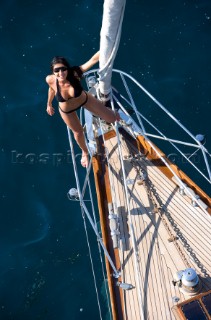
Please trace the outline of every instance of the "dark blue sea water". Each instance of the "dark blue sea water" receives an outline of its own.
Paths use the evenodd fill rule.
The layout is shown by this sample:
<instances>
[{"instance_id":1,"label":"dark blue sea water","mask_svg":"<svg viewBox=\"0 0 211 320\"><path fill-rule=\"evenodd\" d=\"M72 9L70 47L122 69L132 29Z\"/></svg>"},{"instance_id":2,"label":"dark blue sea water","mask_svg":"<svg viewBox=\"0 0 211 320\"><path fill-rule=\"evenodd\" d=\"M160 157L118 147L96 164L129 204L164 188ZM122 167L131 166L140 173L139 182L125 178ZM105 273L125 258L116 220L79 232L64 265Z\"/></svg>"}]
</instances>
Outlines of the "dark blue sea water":
<instances>
[{"instance_id":1,"label":"dark blue sea water","mask_svg":"<svg viewBox=\"0 0 211 320\"><path fill-rule=\"evenodd\" d=\"M1 3L0 18L0 31L1 47L0 54L1 74L0 97L1 113L0 117L1 131L0 149L1 153L1 187L0 191L1 207L0 239L0 320L52 320L99 319L99 315L82 219L78 203L68 201L66 195L70 187L75 185L73 170L71 164L66 128L56 111L55 117L49 117L46 112L47 85L44 78L49 72L49 62L54 55L62 55L68 58L71 63L77 65L85 62L98 50L102 13L103 1L89 0L73 1L54 1L8 0ZM211 89L210 77L211 73L211 2L200 0L155 1L127 0L122 37L115 67L130 73L142 83L150 91L195 134L200 132L207 135L207 147L211 149L211 127L210 123ZM93 233L89 228L90 240L93 247L103 319L109 319L100 265ZM48 161L42 162L43 154L47 154ZM80 176L84 176L84 169L80 168Z\"/></svg>"}]
</instances>

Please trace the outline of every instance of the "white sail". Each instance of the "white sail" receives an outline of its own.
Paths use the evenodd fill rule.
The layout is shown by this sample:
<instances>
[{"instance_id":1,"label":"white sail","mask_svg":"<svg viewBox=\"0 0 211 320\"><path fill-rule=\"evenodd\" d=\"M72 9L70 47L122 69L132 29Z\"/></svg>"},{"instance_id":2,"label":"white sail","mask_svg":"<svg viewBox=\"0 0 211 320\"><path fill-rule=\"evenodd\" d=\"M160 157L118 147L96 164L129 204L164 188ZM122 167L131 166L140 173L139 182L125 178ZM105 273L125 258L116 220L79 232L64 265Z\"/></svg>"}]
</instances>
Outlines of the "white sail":
<instances>
[{"instance_id":1,"label":"white sail","mask_svg":"<svg viewBox=\"0 0 211 320\"><path fill-rule=\"evenodd\" d=\"M100 46L100 56L99 67L100 65L99 74L99 86L101 94L108 95L111 91L111 83L112 69L114 61L119 45L121 35L122 23L123 19L126 0L105 0L104 3L103 18L101 31Z\"/></svg>"}]
</instances>

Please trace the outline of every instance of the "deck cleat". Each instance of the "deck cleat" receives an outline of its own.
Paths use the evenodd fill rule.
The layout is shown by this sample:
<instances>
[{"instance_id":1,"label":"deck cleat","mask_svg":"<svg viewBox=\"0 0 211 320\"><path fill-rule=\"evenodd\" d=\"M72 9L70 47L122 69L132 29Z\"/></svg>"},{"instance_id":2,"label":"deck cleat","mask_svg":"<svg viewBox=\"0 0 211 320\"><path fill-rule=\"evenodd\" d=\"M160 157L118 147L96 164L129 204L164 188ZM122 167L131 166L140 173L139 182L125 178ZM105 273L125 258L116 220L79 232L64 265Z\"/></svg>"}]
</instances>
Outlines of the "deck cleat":
<instances>
[{"instance_id":1,"label":"deck cleat","mask_svg":"<svg viewBox=\"0 0 211 320\"><path fill-rule=\"evenodd\" d=\"M119 281L115 284L124 290L130 290L134 288L135 287L131 284L120 282Z\"/></svg>"},{"instance_id":2,"label":"deck cleat","mask_svg":"<svg viewBox=\"0 0 211 320\"><path fill-rule=\"evenodd\" d=\"M198 202L197 204L196 200L194 200L197 199L198 200L201 198L197 195L195 195L195 197L196 198L194 199L192 199L191 203L193 207L197 207L198 206Z\"/></svg>"}]
</instances>

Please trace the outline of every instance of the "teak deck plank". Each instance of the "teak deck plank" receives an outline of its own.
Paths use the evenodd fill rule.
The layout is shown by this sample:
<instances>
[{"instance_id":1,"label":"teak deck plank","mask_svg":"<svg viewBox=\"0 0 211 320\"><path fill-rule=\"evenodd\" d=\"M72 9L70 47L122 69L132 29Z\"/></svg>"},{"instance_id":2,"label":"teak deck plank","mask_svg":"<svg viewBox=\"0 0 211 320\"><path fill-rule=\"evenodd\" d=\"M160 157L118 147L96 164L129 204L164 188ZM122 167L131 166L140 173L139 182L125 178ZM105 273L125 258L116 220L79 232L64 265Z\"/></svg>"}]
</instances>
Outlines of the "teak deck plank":
<instances>
[{"instance_id":1,"label":"teak deck plank","mask_svg":"<svg viewBox=\"0 0 211 320\"><path fill-rule=\"evenodd\" d=\"M137 250L138 266L140 273L142 303L146 319L175 319L171 309L176 304L173 300L173 297L178 297L180 302L187 298L179 291L178 287L174 287L172 283L174 273L187 267L184 262L173 242L168 241L169 235L159 214L152 213L154 206L152 201L149 197L144 186L137 183L137 172L130 162L124 160L127 179L131 179L131 184L128 185L129 203L131 214L131 220L127 215L125 195L122 179L122 170L118 152L116 145L116 137L112 136L104 144L111 156L109 160L110 172L110 178L112 198L117 204L120 221L120 229L121 235L119 255L123 259L122 278L125 283L133 284L134 288L123 293L125 305L125 319L131 320L140 319L140 314L135 263L133 255L132 236L130 226L130 222L133 226ZM147 172L148 178L156 189L159 197L163 204L167 209L173 219L190 244L194 247L194 251L199 257L204 266L210 271L210 257L209 252L211 240L211 236L209 230L210 220L200 208L194 207L190 204L190 199L179 194L177 186L148 159L144 158L137 162L136 166ZM130 151L122 138L121 142L123 155L128 155ZM196 267L184 250L184 255L195 269ZM175 233L169 221L167 220L169 226L174 234ZM211 288L211 284L207 282L207 286ZM183 244L179 241L181 249ZM198 268L197 273L201 270Z\"/></svg>"}]
</instances>

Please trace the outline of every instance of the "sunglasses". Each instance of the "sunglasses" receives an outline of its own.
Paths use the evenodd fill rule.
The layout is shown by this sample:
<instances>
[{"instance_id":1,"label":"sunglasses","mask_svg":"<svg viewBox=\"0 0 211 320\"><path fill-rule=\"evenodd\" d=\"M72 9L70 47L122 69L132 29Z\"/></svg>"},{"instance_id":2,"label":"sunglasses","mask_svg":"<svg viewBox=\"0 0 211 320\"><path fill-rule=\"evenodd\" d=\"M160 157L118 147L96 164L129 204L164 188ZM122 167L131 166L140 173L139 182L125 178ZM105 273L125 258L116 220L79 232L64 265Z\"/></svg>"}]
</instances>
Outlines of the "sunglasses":
<instances>
[{"instance_id":1,"label":"sunglasses","mask_svg":"<svg viewBox=\"0 0 211 320\"><path fill-rule=\"evenodd\" d=\"M67 71L67 67L57 67L59 68L54 68L53 72L54 70L54 73L58 73L60 71L65 72L63 71Z\"/></svg>"}]
</instances>

